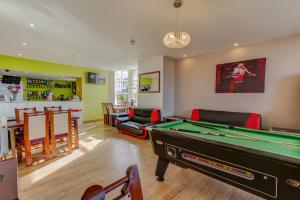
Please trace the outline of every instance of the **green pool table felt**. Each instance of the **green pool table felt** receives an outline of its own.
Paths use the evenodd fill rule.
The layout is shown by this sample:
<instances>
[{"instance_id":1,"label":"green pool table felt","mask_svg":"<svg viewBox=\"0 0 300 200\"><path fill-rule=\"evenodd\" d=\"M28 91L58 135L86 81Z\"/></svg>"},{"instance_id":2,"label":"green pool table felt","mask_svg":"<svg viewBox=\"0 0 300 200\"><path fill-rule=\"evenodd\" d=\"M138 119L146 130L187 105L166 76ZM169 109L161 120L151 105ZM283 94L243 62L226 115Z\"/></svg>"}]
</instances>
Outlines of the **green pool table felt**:
<instances>
[{"instance_id":1,"label":"green pool table felt","mask_svg":"<svg viewBox=\"0 0 300 200\"><path fill-rule=\"evenodd\" d=\"M238 134L242 134L249 137L253 137L264 140L268 140L269 141L254 140L235 138L216 136L187 132L180 132L180 133L197 137L203 138L208 140L217 141L225 143L244 147L259 150L277 154L296 158L300 158L300 136L285 134L287 133L274 133L265 131L248 129L239 127L235 127L231 130L228 125L215 124L202 122L193 122L192 123L179 121L162 124L155 126L159 129L170 130L171 128L176 129L184 129L197 131L210 132L215 133L235 136L239 136ZM274 143L268 141L287 143L295 145L295 148L291 146L282 145ZM220 130L229 131L229 132L238 133L233 134L221 131ZM203 125L206 127L200 127L196 125L192 125L196 123L201 126ZM215 131L215 128L220 129Z\"/></svg>"}]
</instances>

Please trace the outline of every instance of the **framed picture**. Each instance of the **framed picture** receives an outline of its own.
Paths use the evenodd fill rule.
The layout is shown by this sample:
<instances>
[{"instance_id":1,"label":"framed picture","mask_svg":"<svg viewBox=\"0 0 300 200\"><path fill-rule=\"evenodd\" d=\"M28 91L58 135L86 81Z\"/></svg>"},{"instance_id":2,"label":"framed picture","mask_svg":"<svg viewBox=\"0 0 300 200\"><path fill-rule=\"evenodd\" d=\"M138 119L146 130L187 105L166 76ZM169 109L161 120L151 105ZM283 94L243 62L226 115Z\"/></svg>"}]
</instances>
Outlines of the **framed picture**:
<instances>
[{"instance_id":1,"label":"framed picture","mask_svg":"<svg viewBox=\"0 0 300 200\"><path fill-rule=\"evenodd\" d=\"M160 71L156 71L154 72L144 73L139 75L139 92L142 93L159 93L160 91Z\"/></svg>"},{"instance_id":2,"label":"framed picture","mask_svg":"<svg viewBox=\"0 0 300 200\"><path fill-rule=\"evenodd\" d=\"M218 64L216 67L216 93L264 93L265 85L265 76L266 58L259 58L261 59L256 59L224 64Z\"/></svg>"}]
</instances>

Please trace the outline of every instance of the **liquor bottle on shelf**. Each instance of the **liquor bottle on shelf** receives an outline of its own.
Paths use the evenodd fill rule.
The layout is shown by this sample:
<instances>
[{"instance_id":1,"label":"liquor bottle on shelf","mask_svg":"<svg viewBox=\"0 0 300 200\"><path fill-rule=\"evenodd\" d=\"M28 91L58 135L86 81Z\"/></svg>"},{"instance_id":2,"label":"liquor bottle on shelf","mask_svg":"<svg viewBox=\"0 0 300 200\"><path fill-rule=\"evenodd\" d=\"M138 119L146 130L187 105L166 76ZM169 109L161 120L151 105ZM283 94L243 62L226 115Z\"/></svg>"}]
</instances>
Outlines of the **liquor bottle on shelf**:
<instances>
[{"instance_id":1,"label":"liquor bottle on shelf","mask_svg":"<svg viewBox=\"0 0 300 200\"><path fill-rule=\"evenodd\" d=\"M74 82L72 82L72 93L75 94L76 94L76 83Z\"/></svg>"}]
</instances>

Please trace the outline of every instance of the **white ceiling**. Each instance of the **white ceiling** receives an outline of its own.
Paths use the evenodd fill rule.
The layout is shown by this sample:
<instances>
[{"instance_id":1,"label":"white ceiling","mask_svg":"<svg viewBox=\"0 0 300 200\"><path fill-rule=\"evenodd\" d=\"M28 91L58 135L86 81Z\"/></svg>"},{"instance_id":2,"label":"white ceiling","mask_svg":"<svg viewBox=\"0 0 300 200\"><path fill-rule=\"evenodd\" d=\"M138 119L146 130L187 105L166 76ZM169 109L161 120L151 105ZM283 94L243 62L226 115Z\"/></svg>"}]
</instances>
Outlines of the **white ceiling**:
<instances>
[{"instance_id":1,"label":"white ceiling","mask_svg":"<svg viewBox=\"0 0 300 200\"><path fill-rule=\"evenodd\" d=\"M180 30L190 33L192 40L191 44L186 49L168 49L163 46L162 39L167 32L175 30L175 10L172 6L173 0L0 0L0 54L6 54L16 56L20 51L25 57L75 65L93 67L101 69L114 69L122 67L136 66L137 60L153 56L164 55L180 59L185 53L189 56L233 47L233 42L238 42L242 45L283 37L300 33L300 0L183 0L183 5L180 12ZM137 42L135 46L131 46L129 41L133 36ZM29 28L30 23L36 24L36 29ZM25 47L21 45L22 41L29 44ZM72 55L76 53L76 59Z\"/></svg>"}]
</instances>

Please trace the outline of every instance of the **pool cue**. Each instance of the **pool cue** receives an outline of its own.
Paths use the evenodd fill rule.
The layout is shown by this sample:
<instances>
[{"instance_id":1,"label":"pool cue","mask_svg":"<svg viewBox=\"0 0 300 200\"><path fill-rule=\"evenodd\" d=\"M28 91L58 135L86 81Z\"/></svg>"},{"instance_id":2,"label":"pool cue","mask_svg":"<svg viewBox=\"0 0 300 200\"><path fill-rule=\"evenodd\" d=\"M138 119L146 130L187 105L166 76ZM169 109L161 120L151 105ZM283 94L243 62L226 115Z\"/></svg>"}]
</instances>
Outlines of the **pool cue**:
<instances>
[{"instance_id":1,"label":"pool cue","mask_svg":"<svg viewBox=\"0 0 300 200\"><path fill-rule=\"evenodd\" d=\"M205 135L218 136L223 137L234 138L243 139L252 140L256 140L254 139L253 139L245 137L235 136L222 134L210 132L197 131L186 129L179 129L171 128L170 130L178 131L183 132L196 133Z\"/></svg>"},{"instance_id":2,"label":"pool cue","mask_svg":"<svg viewBox=\"0 0 300 200\"><path fill-rule=\"evenodd\" d=\"M297 144L288 143L282 142L278 142L265 139L251 136L246 136L242 134L230 131L224 130L218 128L212 127L205 125L201 125L197 123L185 120L185 122L190 123L195 126L211 129L227 133L232 134L233 134L253 139L253 140L262 141L268 142L280 145L287 146L288 146L299 149L300 151L300 149ZM235 128L232 126L228 126L228 128L233 129Z\"/></svg>"},{"instance_id":3,"label":"pool cue","mask_svg":"<svg viewBox=\"0 0 300 200\"><path fill-rule=\"evenodd\" d=\"M197 123L185 120L183 121L191 124L195 126L201 127L209 129L211 129L219 131L226 133L234 134L244 137L250 138L254 140L259 140L261 139L256 137L244 135L239 133L228 131L213 127L208 126L210 125L205 125L201 124L201 125ZM228 128L233 129L235 128L232 126L228 126Z\"/></svg>"}]
</instances>

